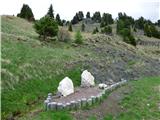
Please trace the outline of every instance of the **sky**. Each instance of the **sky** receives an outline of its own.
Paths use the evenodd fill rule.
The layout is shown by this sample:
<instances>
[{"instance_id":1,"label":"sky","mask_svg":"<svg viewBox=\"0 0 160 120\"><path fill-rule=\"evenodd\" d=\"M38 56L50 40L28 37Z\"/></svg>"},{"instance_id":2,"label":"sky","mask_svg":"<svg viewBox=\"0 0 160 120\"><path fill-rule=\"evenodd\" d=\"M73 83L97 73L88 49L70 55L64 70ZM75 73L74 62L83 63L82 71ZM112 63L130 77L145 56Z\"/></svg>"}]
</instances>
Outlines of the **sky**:
<instances>
[{"instance_id":1,"label":"sky","mask_svg":"<svg viewBox=\"0 0 160 120\"><path fill-rule=\"evenodd\" d=\"M2 0L4 1L1 0L0 7L0 15L17 15L17 13L19 13L21 9L23 4L28 4L32 10L33 13L36 19L38 19L44 16L47 12L50 5L51 3L53 6L55 16L58 12L60 15L61 19L70 20L72 19L76 12L80 11L84 11L83 12L85 16L88 10L91 14L91 15L96 11L100 11L101 13L105 13L104 12L112 14L113 18L115 18L118 16L118 12L124 12L128 15L133 17L136 19L137 19L141 16L142 16L147 19L149 19L154 22L156 22L159 18L160 20L160 0Z\"/></svg>"}]
</instances>

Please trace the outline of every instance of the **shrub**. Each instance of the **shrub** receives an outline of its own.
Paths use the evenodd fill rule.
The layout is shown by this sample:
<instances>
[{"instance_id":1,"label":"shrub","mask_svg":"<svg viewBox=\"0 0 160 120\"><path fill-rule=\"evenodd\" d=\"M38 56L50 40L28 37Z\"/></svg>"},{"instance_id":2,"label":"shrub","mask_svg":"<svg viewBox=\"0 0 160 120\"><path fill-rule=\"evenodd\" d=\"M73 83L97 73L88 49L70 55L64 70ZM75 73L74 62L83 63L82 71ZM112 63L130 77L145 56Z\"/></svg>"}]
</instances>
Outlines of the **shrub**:
<instances>
[{"instance_id":1,"label":"shrub","mask_svg":"<svg viewBox=\"0 0 160 120\"><path fill-rule=\"evenodd\" d=\"M59 14L56 15L56 20L58 24L58 25L63 26L63 23L61 19Z\"/></svg>"},{"instance_id":2,"label":"shrub","mask_svg":"<svg viewBox=\"0 0 160 120\"><path fill-rule=\"evenodd\" d=\"M81 29L84 33L85 29L85 24L83 23L81 27Z\"/></svg>"},{"instance_id":3,"label":"shrub","mask_svg":"<svg viewBox=\"0 0 160 120\"><path fill-rule=\"evenodd\" d=\"M75 43L80 44L84 43L83 42L83 36L82 36L80 31L77 31L75 35Z\"/></svg>"},{"instance_id":4,"label":"shrub","mask_svg":"<svg viewBox=\"0 0 160 120\"><path fill-rule=\"evenodd\" d=\"M112 28L109 26L105 26L101 31L102 33L107 34L111 34L112 32Z\"/></svg>"},{"instance_id":5,"label":"shrub","mask_svg":"<svg viewBox=\"0 0 160 120\"><path fill-rule=\"evenodd\" d=\"M43 36L43 40L45 40L48 36L53 37L57 35L58 30L58 26L57 22L52 19L52 18L48 16L44 16L46 17L43 17L38 21L35 22L34 27L36 30L36 32L41 36L39 37Z\"/></svg>"},{"instance_id":6,"label":"shrub","mask_svg":"<svg viewBox=\"0 0 160 120\"><path fill-rule=\"evenodd\" d=\"M68 31L72 32L72 23L69 23Z\"/></svg>"},{"instance_id":7,"label":"shrub","mask_svg":"<svg viewBox=\"0 0 160 120\"><path fill-rule=\"evenodd\" d=\"M95 33L99 32L98 28L97 27L93 30L92 34L97 34Z\"/></svg>"},{"instance_id":8,"label":"shrub","mask_svg":"<svg viewBox=\"0 0 160 120\"><path fill-rule=\"evenodd\" d=\"M58 40L64 42L68 42L71 38L70 33L66 30L62 28L61 28L58 33Z\"/></svg>"}]
</instances>

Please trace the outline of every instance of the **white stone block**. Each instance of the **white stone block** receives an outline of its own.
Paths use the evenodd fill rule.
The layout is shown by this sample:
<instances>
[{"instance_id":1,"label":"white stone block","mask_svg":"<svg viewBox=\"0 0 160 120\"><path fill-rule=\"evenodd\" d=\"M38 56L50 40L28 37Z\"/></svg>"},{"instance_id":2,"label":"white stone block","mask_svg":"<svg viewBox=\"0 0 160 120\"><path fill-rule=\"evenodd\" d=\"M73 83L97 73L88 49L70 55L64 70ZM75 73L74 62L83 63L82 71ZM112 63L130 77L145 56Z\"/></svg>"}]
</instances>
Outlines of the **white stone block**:
<instances>
[{"instance_id":1,"label":"white stone block","mask_svg":"<svg viewBox=\"0 0 160 120\"><path fill-rule=\"evenodd\" d=\"M73 83L71 79L67 77L65 77L59 84L58 88L58 92L59 92L64 96L70 95L70 94L74 93L74 88Z\"/></svg>"},{"instance_id":2,"label":"white stone block","mask_svg":"<svg viewBox=\"0 0 160 120\"><path fill-rule=\"evenodd\" d=\"M84 73L81 74L81 86L84 87L88 87L95 86L94 76L89 72L86 70L82 72Z\"/></svg>"}]
</instances>

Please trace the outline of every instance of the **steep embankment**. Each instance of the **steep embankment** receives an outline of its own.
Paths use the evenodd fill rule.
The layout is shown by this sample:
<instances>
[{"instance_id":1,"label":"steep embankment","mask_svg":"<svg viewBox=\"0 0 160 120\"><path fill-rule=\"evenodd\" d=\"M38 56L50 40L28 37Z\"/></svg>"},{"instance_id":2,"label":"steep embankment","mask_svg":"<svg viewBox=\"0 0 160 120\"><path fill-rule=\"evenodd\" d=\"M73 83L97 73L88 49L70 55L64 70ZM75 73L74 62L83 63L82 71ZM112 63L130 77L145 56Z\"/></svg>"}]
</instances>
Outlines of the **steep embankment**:
<instances>
[{"instance_id":1,"label":"steep embankment","mask_svg":"<svg viewBox=\"0 0 160 120\"><path fill-rule=\"evenodd\" d=\"M33 28L33 24L28 22L25 20L11 16L1 16L2 20L2 60L1 58L2 66L1 74L2 76L2 118L11 118L17 116L23 115L25 113L34 109L42 109L43 99L46 97L47 93L52 91L55 92L59 82L63 77L68 76L72 79L75 85L80 85L80 75L82 70L87 69L93 73L96 79L96 82L104 82L109 83L121 80L122 79L128 79L126 80L136 79L145 76L155 76L160 75L160 63L158 59L153 59L142 51L129 45L122 42L120 37L115 35L111 36L103 35L100 34L96 35L92 35L88 33L82 33L85 35L84 44L76 47L72 45L72 40L68 43L64 43L55 41L48 43L38 41L38 36L35 32Z\"/></svg>"}]
</instances>

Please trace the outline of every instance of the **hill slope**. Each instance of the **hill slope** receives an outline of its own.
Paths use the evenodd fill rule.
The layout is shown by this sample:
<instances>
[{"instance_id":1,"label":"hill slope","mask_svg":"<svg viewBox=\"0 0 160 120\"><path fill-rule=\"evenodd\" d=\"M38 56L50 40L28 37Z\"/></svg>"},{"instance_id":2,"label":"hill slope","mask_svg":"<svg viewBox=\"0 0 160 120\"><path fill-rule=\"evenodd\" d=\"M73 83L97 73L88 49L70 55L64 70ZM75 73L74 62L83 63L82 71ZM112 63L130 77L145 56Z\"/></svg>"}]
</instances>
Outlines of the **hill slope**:
<instances>
[{"instance_id":1,"label":"hill slope","mask_svg":"<svg viewBox=\"0 0 160 120\"><path fill-rule=\"evenodd\" d=\"M55 92L59 82L63 77L68 76L72 79L75 85L80 85L80 75L83 69L88 69L94 75L97 83L104 82L108 84L125 79L129 80L136 79L140 78L144 76L155 76L160 75L160 62L158 59L154 59L147 55L142 51L125 43L121 41L119 36L114 35L110 36L100 34L92 35L88 33L83 33L85 36L84 44L78 47L72 46L72 40L68 43L64 43L55 41L48 43L38 41L38 36L35 32L33 28L33 24L26 21L22 19L10 16L1 16L2 20L2 58L1 60L2 64L2 68L1 72L2 76L2 118L5 118L18 116L38 107L42 107L43 100L47 94L47 93L52 91Z\"/></svg>"}]
</instances>

